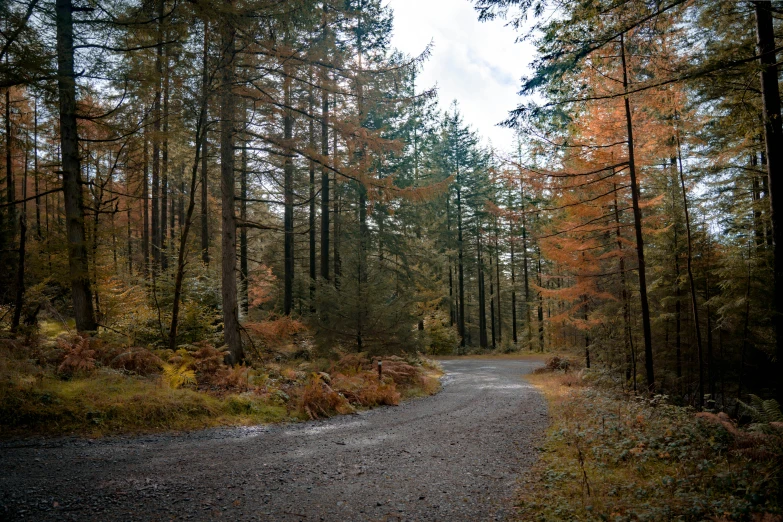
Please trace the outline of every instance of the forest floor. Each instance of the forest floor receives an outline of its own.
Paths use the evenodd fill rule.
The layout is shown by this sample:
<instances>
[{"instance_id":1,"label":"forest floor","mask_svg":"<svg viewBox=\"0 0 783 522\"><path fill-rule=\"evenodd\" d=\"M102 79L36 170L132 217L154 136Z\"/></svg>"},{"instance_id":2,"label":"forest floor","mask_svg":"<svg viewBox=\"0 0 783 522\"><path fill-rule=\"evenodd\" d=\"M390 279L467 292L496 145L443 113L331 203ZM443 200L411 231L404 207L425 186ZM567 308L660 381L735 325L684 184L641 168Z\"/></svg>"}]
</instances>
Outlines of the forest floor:
<instances>
[{"instance_id":1,"label":"forest floor","mask_svg":"<svg viewBox=\"0 0 783 522\"><path fill-rule=\"evenodd\" d=\"M248 354L243 365L227 366L224 362L225 352L204 341L180 346L177 351L124 344L103 333L98 336L81 336L58 329L49 331L45 322L39 334L26 338L0 333L0 438L73 435L94 437L202 429L221 426L255 425L322 418L359 411L381 405L397 405L402 400L436 393L440 386L439 378L442 374L438 364L418 354L370 357L367 353L315 353L312 339L298 322L283 318L255 324L268 330L263 350ZM380 362L383 370L381 379L376 371Z\"/></svg>"},{"instance_id":2,"label":"forest floor","mask_svg":"<svg viewBox=\"0 0 783 522\"><path fill-rule=\"evenodd\" d=\"M153 435L93 440L62 438L0 442L0 518L17 520L213 520L501 520L510 516L519 473L531 466L538 454L536 448L548 423L546 402L540 392L521 378L542 363L530 358L465 358L440 361L446 371L440 394L408 401L395 408L383 408L311 422L257 427L212 429L181 435Z\"/></svg>"},{"instance_id":3,"label":"forest floor","mask_svg":"<svg viewBox=\"0 0 783 522\"><path fill-rule=\"evenodd\" d=\"M563 357L554 357L527 379L546 396L551 423L541 447L540 458L523 477L517 496L515 519L522 521L554 521L569 520L622 522L627 521L689 520L783 522L783 423L758 420L739 426L724 413L698 412L692 408L668 405L665 396L635 397L623 393L603 380L601 373L579 370L577 361ZM564 360L570 362L569 370L556 369Z\"/></svg>"}]
</instances>

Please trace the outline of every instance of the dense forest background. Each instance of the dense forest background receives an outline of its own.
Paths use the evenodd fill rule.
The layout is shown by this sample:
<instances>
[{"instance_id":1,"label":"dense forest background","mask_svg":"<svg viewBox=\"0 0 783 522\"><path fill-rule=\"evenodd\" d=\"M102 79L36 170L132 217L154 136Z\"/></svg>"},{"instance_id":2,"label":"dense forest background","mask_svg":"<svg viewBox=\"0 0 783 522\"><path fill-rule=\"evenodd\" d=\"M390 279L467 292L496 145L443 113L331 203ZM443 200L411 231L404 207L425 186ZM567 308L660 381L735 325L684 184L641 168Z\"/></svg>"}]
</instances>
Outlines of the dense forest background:
<instances>
[{"instance_id":1,"label":"dense forest background","mask_svg":"<svg viewBox=\"0 0 783 522\"><path fill-rule=\"evenodd\" d=\"M503 18L538 46L539 54L520 90L528 99L504 122L517 130L517 150L492 150L462 119L457 102L440 112L435 91L415 81L430 52L408 57L390 47L393 11L380 0L119 1L3 1L0 77L3 128L0 218L0 316L3 328L28 342L45 332L47 321L115 338L128 345L172 350L204 340L228 349L227 363L256 358L272 331L312 336L314 351L327 355L336 351L462 353L472 350L578 350L601 378L628 389L668 394L675 402L730 411L749 393L770 397L781 392L783 249L779 212L783 154L777 58L782 7L779 3L708 0L602 1L558 4L528 0L477 0L479 19Z\"/></svg>"}]
</instances>

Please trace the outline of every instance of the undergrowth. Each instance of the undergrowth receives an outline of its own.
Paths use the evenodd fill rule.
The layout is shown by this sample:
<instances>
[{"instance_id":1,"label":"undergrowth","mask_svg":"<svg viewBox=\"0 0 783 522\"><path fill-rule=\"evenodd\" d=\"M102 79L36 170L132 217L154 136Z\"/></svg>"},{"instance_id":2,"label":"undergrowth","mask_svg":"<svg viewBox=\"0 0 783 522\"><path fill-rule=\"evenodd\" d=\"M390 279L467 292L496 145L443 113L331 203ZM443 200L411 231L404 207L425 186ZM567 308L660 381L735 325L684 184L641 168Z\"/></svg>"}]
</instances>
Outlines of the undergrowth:
<instances>
[{"instance_id":1,"label":"undergrowth","mask_svg":"<svg viewBox=\"0 0 783 522\"><path fill-rule=\"evenodd\" d=\"M375 369L377 362L362 354L349 354L336 361L311 358L307 344L296 338L303 330L287 320L286 324L257 326L263 333L265 352L249 359L246 364L233 366L224 365L225 352L205 342L181 346L175 351L123 345L97 337L60 334L55 338L40 337L24 339L0 336L0 436L76 434L98 436L109 434L194 429L222 425L241 425L321 418L381 405L397 405L402 398L435 393L439 386L439 369L436 363L414 356L404 359L392 356L383 358L384 373L380 380Z\"/></svg>"},{"instance_id":2,"label":"undergrowth","mask_svg":"<svg viewBox=\"0 0 783 522\"><path fill-rule=\"evenodd\" d=\"M564 520L657 521L661 520L712 521L747 520L770 522L780 521L783 502L783 425L772 423L749 430L738 428L727 416L696 412L692 409L669 405L661 395L652 399L629 398L591 384L590 374L583 371L557 371L563 361L553 361L549 368L529 377L547 396L552 424L542 448L541 458L524 480L518 499L518 520L557 521Z\"/></svg>"}]
</instances>

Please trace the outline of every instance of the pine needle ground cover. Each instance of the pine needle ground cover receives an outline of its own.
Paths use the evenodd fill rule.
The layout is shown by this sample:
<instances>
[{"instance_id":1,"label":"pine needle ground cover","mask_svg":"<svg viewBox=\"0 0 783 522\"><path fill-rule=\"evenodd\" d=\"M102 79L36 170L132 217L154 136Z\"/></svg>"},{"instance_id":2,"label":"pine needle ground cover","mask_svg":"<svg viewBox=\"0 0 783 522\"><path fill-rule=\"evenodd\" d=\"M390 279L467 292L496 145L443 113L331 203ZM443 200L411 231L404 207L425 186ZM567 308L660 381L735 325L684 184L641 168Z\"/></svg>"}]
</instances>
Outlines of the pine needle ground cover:
<instances>
[{"instance_id":1,"label":"pine needle ground cover","mask_svg":"<svg viewBox=\"0 0 783 522\"><path fill-rule=\"evenodd\" d=\"M696 413L693 409L667 405L662 397L647 399L625 397L592 382L591 374L580 371L563 372L550 370L530 376L531 382L543 391L548 401L551 422L538 464L524 477L518 498L517 515L519 520L552 521L568 520L597 521L652 521L673 520L694 521L709 520L720 521L747 520L773 522L783 520L783 425L775 422L756 422L739 428L724 414Z\"/></svg>"},{"instance_id":2,"label":"pine needle ground cover","mask_svg":"<svg viewBox=\"0 0 783 522\"><path fill-rule=\"evenodd\" d=\"M371 358L364 354L353 354L334 360L305 358L301 349L293 357L291 349L268 350L265 360L258 358L245 365L228 366L224 363L225 353L206 343L185 346L175 352L119 345L94 337L60 335L55 339L39 339L33 342L10 338L0 339L0 437L71 434L93 436L114 434L197 429L216 426L245 425L313 419L348 413L380 405L395 405L405 398L433 394L439 389L441 373L438 364L416 356ZM375 370L378 360L382 360L385 370L381 380Z\"/></svg>"}]
</instances>

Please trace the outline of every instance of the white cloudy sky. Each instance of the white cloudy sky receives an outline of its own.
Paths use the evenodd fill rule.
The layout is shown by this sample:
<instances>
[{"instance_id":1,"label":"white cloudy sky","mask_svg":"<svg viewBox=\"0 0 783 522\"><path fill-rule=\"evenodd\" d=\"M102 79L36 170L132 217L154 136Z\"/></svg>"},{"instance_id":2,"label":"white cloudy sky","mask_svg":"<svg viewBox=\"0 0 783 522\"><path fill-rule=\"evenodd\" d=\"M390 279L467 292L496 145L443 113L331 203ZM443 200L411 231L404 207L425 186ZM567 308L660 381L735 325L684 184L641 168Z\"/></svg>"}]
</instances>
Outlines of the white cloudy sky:
<instances>
[{"instance_id":1,"label":"white cloudy sky","mask_svg":"<svg viewBox=\"0 0 783 522\"><path fill-rule=\"evenodd\" d=\"M430 41L434 42L433 52L416 83L424 88L437 85L441 109L446 109L456 99L466 122L495 147L504 150L513 150L514 139L512 130L496 126L521 101L517 94L521 78L535 54L530 44L515 43L516 32L501 21L479 22L470 0L389 0L388 5L394 10L394 33L391 44L410 55L419 55Z\"/></svg>"}]
</instances>

